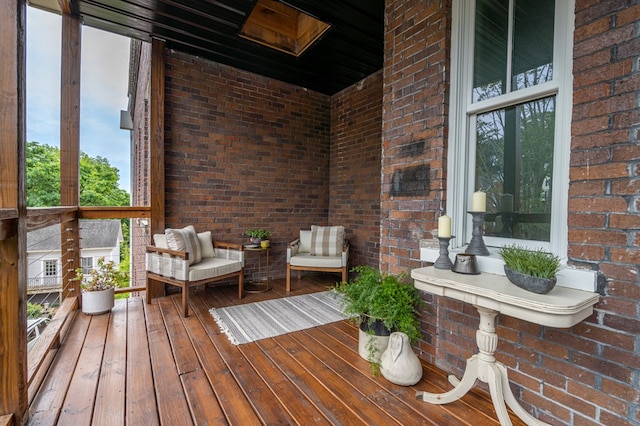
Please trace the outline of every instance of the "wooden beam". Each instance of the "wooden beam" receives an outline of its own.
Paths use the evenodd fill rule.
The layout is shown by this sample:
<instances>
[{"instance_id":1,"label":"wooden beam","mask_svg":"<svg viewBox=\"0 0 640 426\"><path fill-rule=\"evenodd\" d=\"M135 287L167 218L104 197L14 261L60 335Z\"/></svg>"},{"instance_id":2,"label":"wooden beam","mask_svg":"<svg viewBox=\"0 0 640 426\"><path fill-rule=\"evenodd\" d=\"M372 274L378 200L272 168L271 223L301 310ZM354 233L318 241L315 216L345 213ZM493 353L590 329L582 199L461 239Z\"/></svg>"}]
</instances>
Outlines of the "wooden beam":
<instances>
[{"instance_id":1,"label":"wooden beam","mask_svg":"<svg viewBox=\"0 0 640 426\"><path fill-rule=\"evenodd\" d=\"M164 157L164 98L165 83L164 42L154 38L152 42L151 65L150 138L150 196L151 218L151 233L163 233L165 228L165 180Z\"/></svg>"},{"instance_id":2,"label":"wooden beam","mask_svg":"<svg viewBox=\"0 0 640 426\"><path fill-rule=\"evenodd\" d=\"M61 97L60 158L61 179L60 192L61 205L70 206L79 206L79 167L80 149L79 145L80 131L80 86L81 64L81 21L78 17L63 13L62 19ZM79 223L77 217L74 220L61 224L61 233L62 273L63 285L62 298L80 295L80 286L78 281L71 281L74 276L73 271L80 266L80 244Z\"/></svg>"},{"instance_id":3,"label":"wooden beam","mask_svg":"<svg viewBox=\"0 0 640 426\"><path fill-rule=\"evenodd\" d=\"M79 212L79 218L84 219L99 219L122 218L151 218L151 207L135 206L133 207L80 207Z\"/></svg>"},{"instance_id":4,"label":"wooden beam","mask_svg":"<svg viewBox=\"0 0 640 426\"><path fill-rule=\"evenodd\" d=\"M165 179L164 146L164 128L165 70L164 52L165 42L155 39L152 41L151 62L151 79L150 119L150 134L149 143L150 159L149 182L151 217L150 229L151 235L164 232L165 226ZM160 293L160 283L147 279L147 300L156 296Z\"/></svg>"},{"instance_id":5,"label":"wooden beam","mask_svg":"<svg viewBox=\"0 0 640 426\"><path fill-rule=\"evenodd\" d=\"M27 267L26 256L20 254L26 245L26 171L25 93L25 20L26 8L24 0L8 0L3 3L0 15L0 106L0 134L2 138L0 145L0 209L11 212L16 216L0 221L0 316L0 414L3 424L22 424L27 412L28 404L27 388L26 299Z\"/></svg>"}]
</instances>

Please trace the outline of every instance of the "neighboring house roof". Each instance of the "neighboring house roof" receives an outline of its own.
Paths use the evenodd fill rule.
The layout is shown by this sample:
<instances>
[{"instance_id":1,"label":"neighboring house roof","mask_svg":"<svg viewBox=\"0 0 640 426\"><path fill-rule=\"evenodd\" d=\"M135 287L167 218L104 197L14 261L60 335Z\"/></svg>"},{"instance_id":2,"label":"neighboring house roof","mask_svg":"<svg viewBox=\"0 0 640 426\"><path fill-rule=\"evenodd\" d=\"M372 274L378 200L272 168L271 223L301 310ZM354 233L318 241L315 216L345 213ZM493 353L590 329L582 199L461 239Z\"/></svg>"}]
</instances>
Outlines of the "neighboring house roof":
<instances>
[{"instance_id":1,"label":"neighboring house roof","mask_svg":"<svg viewBox=\"0 0 640 426\"><path fill-rule=\"evenodd\" d=\"M116 219L114 220L80 220L80 249L98 248L116 247L123 238L121 224L120 220ZM60 225L53 225L48 227L43 228L33 231L27 233L27 252L38 251L53 251L60 250L61 246L60 235Z\"/></svg>"}]
</instances>

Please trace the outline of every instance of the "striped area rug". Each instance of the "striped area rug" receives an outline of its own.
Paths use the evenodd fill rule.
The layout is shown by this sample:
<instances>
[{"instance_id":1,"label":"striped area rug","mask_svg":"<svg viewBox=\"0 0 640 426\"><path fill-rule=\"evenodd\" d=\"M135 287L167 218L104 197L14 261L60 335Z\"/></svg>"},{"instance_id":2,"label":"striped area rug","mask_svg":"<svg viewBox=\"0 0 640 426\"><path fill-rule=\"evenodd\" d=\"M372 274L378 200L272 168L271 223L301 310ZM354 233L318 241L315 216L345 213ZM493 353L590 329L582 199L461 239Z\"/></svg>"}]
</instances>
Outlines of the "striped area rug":
<instances>
[{"instance_id":1,"label":"striped area rug","mask_svg":"<svg viewBox=\"0 0 640 426\"><path fill-rule=\"evenodd\" d=\"M220 328L234 345L251 342L342 320L346 318L342 311L340 303L341 295L332 290L323 292L308 294L222 308L212 308L210 312Z\"/></svg>"}]
</instances>

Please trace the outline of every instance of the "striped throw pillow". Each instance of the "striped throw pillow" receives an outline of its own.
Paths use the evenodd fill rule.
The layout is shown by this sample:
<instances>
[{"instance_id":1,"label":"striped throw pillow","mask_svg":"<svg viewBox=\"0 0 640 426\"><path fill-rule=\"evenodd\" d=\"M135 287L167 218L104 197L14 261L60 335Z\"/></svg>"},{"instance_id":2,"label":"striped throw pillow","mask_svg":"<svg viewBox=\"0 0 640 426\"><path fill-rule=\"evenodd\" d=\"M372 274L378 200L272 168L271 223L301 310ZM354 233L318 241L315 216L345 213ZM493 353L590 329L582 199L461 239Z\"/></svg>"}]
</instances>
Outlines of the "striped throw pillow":
<instances>
[{"instance_id":1,"label":"striped throw pillow","mask_svg":"<svg viewBox=\"0 0 640 426\"><path fill-rule=\"evenodd\" d=\"M188 263L191 265L200 262L202 258L200 242L194 227L190 225L181 229L173 229L169 228L165 230L166 239L168 248L172 250L185 251L189 253Z\"/></svg>"},{"instance_id":2,"label":"striped throw pillow","mask_svg":"<svg viewBox=\"0 0 640 426\"><path fill-rule=\"evenodd\" d=\"M310 255L315 256L339 256L342 252L344 241L344 226L321 226L311 225L311 240Z\"/></svg>"}]
</instances>

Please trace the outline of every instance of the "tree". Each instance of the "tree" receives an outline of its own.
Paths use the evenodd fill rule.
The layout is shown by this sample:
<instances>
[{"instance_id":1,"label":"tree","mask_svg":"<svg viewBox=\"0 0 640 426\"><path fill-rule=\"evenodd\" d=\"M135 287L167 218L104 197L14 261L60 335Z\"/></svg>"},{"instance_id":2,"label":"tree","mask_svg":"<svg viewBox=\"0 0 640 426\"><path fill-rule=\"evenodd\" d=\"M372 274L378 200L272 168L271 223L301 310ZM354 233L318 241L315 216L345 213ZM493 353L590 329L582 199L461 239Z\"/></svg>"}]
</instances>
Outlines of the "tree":
<instances>
[{"instance_id":1,"label":"tree","mask_svg":"<svg viewBox=\"0 0 640 426\"><path fill-rule=\"evenodd\" d=\"M27 165L27 207L60 206L60 151L58 147L43 145L37 142L28 142L26 155ZM128 191L118 187L119 170L109 164L108 160L99 156L94 158L81 151L80 158L80 205L87 206L128 206L130 201Z\"/></svg>"}]
</instances>

